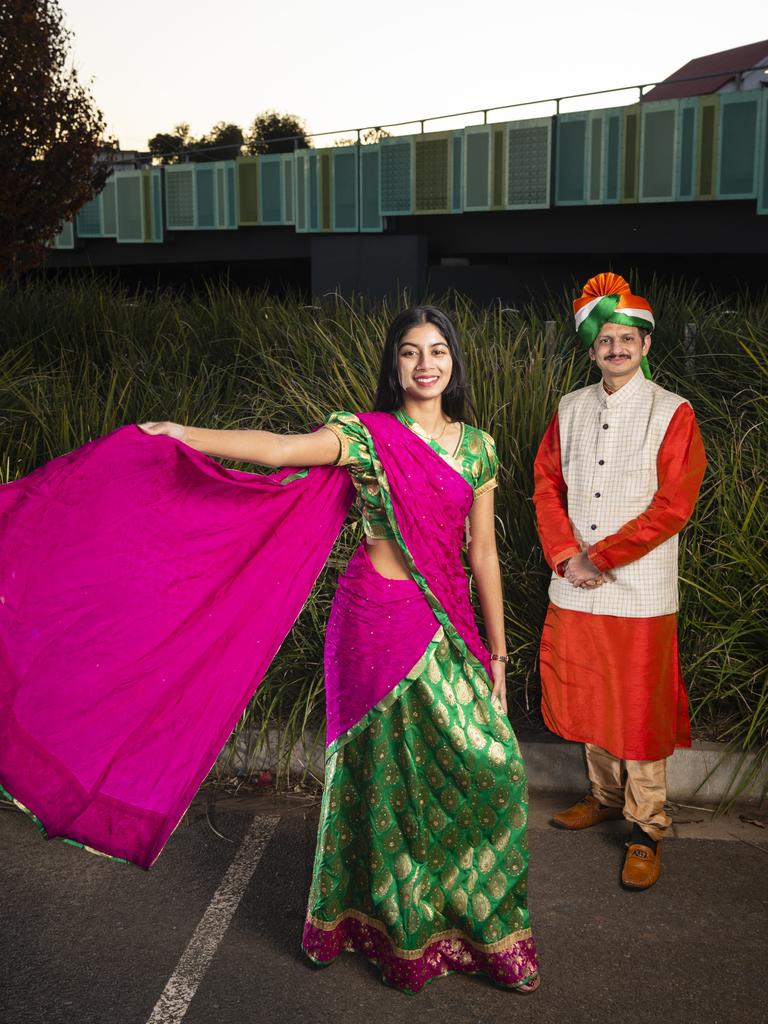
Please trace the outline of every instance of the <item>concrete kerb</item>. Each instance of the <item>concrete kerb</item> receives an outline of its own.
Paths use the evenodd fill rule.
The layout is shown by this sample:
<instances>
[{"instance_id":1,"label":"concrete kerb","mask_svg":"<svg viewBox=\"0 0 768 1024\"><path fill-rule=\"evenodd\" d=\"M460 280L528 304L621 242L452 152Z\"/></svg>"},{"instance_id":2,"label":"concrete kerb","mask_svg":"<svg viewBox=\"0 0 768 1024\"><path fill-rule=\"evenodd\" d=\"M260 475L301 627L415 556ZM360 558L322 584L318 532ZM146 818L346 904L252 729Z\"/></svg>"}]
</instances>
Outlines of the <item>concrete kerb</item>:
<instances>
[{"instance_id":1,"label":"concrete kerb","mask_svg":"<svg viewBox=\"0 0 768 1024\"><path fill-rule=\"evenodd\" d=\"M719 804L735 787L734 783L754 766L756 755L730 752L725 744L694 740L692 748L679 748L668 761L668 798L675 802L686 803ZM243 774L246 768L251 771L269 770L274 772L279 764L288 768L289 777L302 777L306 771L317 780L322 780L324 772L324 748L321 738L305 736L293 745L290 751L280 749L280 732L270 729L260 744L255 744L255 735L242 734L236 739L234 749L223 753L219 759L220 766L227 765L234 774ZM562 740L554 736L538 735L534 738L522 736L520 746L526 766L531 790L546 793L572 793L581 795L589 789L582 744ZM739 794L738 803L758 806L764 799L767 781L764 777Z\"/></svg>"}]
</instances>

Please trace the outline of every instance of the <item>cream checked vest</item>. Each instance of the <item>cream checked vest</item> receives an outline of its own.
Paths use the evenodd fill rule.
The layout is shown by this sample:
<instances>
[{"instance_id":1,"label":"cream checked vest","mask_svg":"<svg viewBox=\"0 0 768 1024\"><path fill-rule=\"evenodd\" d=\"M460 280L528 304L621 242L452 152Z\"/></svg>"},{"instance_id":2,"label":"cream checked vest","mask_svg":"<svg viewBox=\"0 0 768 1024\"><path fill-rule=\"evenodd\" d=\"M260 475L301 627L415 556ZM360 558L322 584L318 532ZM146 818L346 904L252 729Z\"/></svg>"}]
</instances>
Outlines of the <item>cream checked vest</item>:
<instances>
[{"instance_id":1,"label":"cream checked vest","mask_svg":"<svg viewBox=\"0 0 768 1024\"><path fill-rule=\"evenodd\" d=\"M640 372L613 394L606 393L601 382L562 397L558 412L562 470L568 490L568 513L577 539L585 548L614 532L648 508L658 487L657 456L671 419L684 399L659 387ZM606 583L592 590L575 588L553 573L549 591L550 600L558 607L595 614L634 617L658 616L678 611L677 555L679 542L676 535L636 561L606 573Z\"/></svg>"}]
</instances>

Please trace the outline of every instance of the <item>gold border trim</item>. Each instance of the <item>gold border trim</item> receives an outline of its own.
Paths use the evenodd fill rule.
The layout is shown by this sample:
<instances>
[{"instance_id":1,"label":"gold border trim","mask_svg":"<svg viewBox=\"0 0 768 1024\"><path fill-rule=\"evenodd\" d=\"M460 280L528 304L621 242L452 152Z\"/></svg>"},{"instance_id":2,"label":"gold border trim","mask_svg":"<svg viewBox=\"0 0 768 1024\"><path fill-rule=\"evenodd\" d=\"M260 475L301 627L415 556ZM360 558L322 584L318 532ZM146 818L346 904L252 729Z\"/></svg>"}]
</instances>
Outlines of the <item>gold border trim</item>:
<instances>
[{"instance_id":1,"label":"gold border trim","mask_svg":"<svg viewBox=\"0 0 768 1024\"><path fill-rule=\"evenodd\" d=\"M343 466L349 464L350 460L350 444L349 440L345 434L342 426L333 422L327 422L322 425L331 431L337 438L340 444L340 452L333 464L337 466Z\"/></svg>"},{"instance_id":2,"label":"gold border trim","mask_svg":"<svg viewBox=\"0 0 768 1024\"><path fill-rule=\"evenodd\" d=\"M498 483L496 477L494 477L482 484L474 490L475 499L488 491L489 491L497 487Z\"/></svg>"},{"instance_id":3,"label":"gold border trim","mask_svg":"<svg viewBox=\"0 0 768 1024\"><path fill-rule=\"evenodd\" d=\"M531 928L519 930L493 944L484 944L476 942L459 929L450 929L434 934L426 944L417 950L404 950L394 945L385 927L381 922L358 911L351 909L343 912L333 923L322 921L308 911L307 920L320 931L333 931L346 919L354 919L379 931L387 940L393 952L402 959L413 960L421 958L431 946L440 941L457 937L479 952L489 954L501 953L520 941L533 937Z\"/></svg>"}]
</instances>

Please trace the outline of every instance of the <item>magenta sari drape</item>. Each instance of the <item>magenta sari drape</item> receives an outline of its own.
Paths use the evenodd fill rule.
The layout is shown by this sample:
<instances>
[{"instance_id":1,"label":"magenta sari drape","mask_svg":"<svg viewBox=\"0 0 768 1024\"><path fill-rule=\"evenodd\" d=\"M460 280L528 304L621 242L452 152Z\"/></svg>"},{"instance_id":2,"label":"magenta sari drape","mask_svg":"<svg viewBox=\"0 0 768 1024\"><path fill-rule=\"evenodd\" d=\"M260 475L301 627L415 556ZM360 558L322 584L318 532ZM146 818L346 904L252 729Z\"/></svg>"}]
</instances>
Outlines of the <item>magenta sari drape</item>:
<instances>
[{"instance_id":1,"label":"magenta sari drape","mask_svg":"<svg viewBox=\"0 0 768 1024\"><path fill-rule=\"evenodd\" d=\"M126 427L51 462L21 480L0 487L0 786L38 818L49 836L61 836L146 867L154 861L206 775L302 607L343 523L354 493L346 470L319 466L304 475L288 470L266 476L234 471L176 441ZM488 656L477 631L460 554L463 525L474 496L468 483L421 439L389 413L361 414L385 471L397 525L417 570L411 610L394 600L395 625L378 620L382 638L372 672L363 671L358 652L329 646L330 660L340 668L327 678L330 742L362 718L419 658L440 621L488 670Z\"/></svg>"},{"instance_id":2,"label":"magenta sari drape","mask_svg":"<svg viewBox=\"0 0 768 1024\"><path fill-rule=\"evenodd\" d=\"M125 427L0 488L0 785L39 819L49 836L62 836L148 868L189 804L302 607L347 514L354 492L347 474L326 466L286 483L290 470L267 476L233 471L167 437L148 437L136 427Z\"/></svg>"}]
</instances>

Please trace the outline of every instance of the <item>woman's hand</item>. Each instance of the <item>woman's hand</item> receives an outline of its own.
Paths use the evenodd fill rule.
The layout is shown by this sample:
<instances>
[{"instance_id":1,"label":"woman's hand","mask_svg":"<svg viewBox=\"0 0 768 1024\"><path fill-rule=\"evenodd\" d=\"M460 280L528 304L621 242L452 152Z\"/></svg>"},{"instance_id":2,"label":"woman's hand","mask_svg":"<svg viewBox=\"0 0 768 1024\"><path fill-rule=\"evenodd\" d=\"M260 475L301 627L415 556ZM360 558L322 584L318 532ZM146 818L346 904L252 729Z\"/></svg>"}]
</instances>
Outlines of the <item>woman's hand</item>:
<instances>
[{"instance_id":1,"label":"woman's hand","mask_svg":"<svg viewBox=\"0 0 768 1024\"><path fill-rule=\"evenodd\" d=\"M187 428L183 424L167 421L161 421L159 422L147 422L136 425L144 432L151 435L166 435L184 442L187 440Z\"/></svg>"},{"instance_id":2,"label":"woman's hand","mask_svg":"<svg viewBox=\"0 0 768 1024\"><path fill-rule=\"evenodd\" d=\"M505 715L508 713L506 686L506 663L495 660L491 662L491 670L493 685L491 696L492 703L498 703L501 707Z\"/></svg>"}]
</instances>

